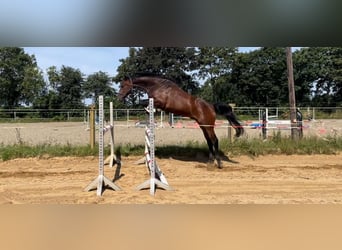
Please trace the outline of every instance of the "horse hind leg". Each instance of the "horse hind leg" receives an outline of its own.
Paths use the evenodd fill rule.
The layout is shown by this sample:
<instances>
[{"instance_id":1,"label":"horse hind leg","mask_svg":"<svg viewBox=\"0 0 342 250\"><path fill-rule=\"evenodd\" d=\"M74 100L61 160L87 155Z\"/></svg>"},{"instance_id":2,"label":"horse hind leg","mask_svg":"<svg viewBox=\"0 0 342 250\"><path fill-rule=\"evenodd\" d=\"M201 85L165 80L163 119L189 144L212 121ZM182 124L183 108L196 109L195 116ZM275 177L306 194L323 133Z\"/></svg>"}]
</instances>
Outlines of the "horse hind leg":
<instances>
[{"instance_id":1,"label":"horse hind leg","mask_svg":"<svg viewBox=\"0 0 342 250\"><path fill-rule=\"evenodd\" d=\"M213 128L207 129L209 128L202 128L209 150L209 162L214 162L216 159L216 161L218 168L222 168L221 164L221 160L219 154L219 147L218 140L213 130Z\"/></svg>"},{"instance_id":2,"label":"horse hind leg","mask_svg":"<svg viewBox=\"0 0 342 250\"><path fill-rule=\"evenodd\" d=\"M215 156L214 146L211 140L209 138L207 139L206 139L209 150L209 163L214 163L215 159L214 155Z\"/></svg>"},{"instance_id":3,"label":"horse hind leg","mask_svg":"<svg viewBox=\"0 0 342 250\"><path fill-rule=\"evenodd\" d=\"M214 150L215 154L214 154L217 164L218 168L222 168L220 155L219 154L219 142L216 136L215 137L214 146Z\"/></svg>"}]
</instances>

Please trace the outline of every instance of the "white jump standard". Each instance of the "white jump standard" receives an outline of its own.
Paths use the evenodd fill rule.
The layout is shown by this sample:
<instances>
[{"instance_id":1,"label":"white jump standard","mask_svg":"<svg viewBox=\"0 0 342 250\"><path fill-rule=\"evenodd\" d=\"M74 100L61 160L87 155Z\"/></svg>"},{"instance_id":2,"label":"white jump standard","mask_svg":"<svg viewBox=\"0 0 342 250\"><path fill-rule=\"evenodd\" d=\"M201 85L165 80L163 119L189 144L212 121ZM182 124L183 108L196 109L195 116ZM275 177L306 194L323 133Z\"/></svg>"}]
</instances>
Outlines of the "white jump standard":
<instances>
[{"instance_id":1,"label":"white jump standard","mask_svg":"<svg viewBox=\"0 0 342 250\"><path fill-rule=\"evenodd\" d=\"M110 130L110 134L111 138L110 143L110 150L111 152L109 156L105 159L104 164L109 164L109 168L110 166L112 168L116 162L117 163L120 164L116 158L115 154L114 153L114 130L113 113L113 104L114 103L110 102L110 125L107 125L104 129L108 128L107 129L107 130L103 132L105 132L108 130Z\"/></svg>"},{"instance_id":2,"label":"white jump standard","mask_svg":"<svg viewBox=\"0 0 342 250\"><path fill-rule=\"evenodd\" d=\"M85 191L90 191L96 189L97 189L97 196L101 196L103 187L107 185L116 191L121 190L121 188L115 184L105 176L104 175L104 134L107 129L108 131L108 128L104 129L104 119L103 100L103 96L99 96L99 150L99 174L97 178L88 185L85 189ZM111 147L114 147L113 140L111 142ZM112 131L113 127L111 125L110 127L111 133ZM110 160L112 164L114 157ZM110 134L112 134L112 140L113 138L113 133ZM112 154L114 150L111 150Z\"/></svg>"},{"instance_id":3,"label":"white jump standard","mask_svg":"<svg viewBox=\"0 0 342 250\"><path fill-rule=\"evenodd\" d=\"M172 190L167 181L164 175L156 163L155 158L155 135L154 131L155 127L154 118L154 102L153 98L149 98L149 106L148 110L149 116L149 128L146 127L145 134L145 158L146 156L145 162L150 172L150 179L145 181L135 189L140 190L145 189L149 187L150 189L150 195L155 195L155 191L156 187L158 187L167 190Z\"/></svg>"}]
</instances>

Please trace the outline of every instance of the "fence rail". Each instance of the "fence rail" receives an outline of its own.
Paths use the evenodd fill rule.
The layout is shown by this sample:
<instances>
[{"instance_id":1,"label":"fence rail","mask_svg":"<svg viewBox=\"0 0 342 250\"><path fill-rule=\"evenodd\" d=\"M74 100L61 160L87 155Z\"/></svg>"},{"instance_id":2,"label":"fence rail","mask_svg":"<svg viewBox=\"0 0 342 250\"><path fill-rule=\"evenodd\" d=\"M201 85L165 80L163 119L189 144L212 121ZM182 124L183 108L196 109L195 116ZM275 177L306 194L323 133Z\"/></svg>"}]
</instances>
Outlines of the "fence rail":
<instances>
[{"instance_id":1,"label":"fence rail","mask_svg":"<svg viewBox=\"0 0 342 250\"><path fill-rule=\"evenodd\" d=\"M89 109L0 109L0 122L33 122L56 121L81 121L88 122ZM342 119L342 107L298 107L301 111L303 115L303 119L311 120L320 119ZM133 121L144 120L146 117L146 113L144 109L114 109L113 113L115 121ZM234 110L240 120L260 120L260 112L266 110L266 107L235 107ZM270 114L278 119L289 119L289 107L267 107ZM156 115L156 120L164 119L165 120L169 119L168 114L164 114L159 112L160 116ZM104 111L107 117L109 113L109 109L105 109ZM182 119L182 117L175 116L176 119Z\"/></svg>"}]
</instances>

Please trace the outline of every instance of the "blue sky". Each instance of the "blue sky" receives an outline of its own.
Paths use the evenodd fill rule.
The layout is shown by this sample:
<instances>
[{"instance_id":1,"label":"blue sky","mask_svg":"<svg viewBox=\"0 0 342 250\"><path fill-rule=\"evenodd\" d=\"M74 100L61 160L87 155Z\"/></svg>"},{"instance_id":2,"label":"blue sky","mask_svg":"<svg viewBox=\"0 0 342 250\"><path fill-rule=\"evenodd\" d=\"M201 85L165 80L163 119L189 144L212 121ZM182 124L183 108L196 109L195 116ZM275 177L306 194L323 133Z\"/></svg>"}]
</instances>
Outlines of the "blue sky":
<instances>
[{"instance_id":1,"label":"blue sky","mask_svg":"<svg viewBox=\"0 0 342 250\"><path fill-rule=\"evenodd\" d=\"M128 57L129 47L24 47L25 52L31 55L34 54L36 58L39 67L46 73L46 69L51 66L56 66L59 70L62 65L73 67L80 70L83 74L88 75L100 71L106 72L111 76L117 75L117 69L120 64L119 60ZM247 52L255 49L258 47L240 47L240 51Z\"/></svg>"},{"instance_id":2,"label":"blue sky","mask_svg":"<svg viewBox=\"0 0 342 250\"><path fill-rule=\"evenodd\" d=\"M59 69L63 65L79 69L83 74L88 75L100 71L107 72L110 76L114 76L117 72L117 69L120 64L119 60L127 57L129 48L127 47L24 47L25 52L31 55L34 54L36 58L39 67L45 72L48 67L55 66Z\"/></svg>"}]
</instances>

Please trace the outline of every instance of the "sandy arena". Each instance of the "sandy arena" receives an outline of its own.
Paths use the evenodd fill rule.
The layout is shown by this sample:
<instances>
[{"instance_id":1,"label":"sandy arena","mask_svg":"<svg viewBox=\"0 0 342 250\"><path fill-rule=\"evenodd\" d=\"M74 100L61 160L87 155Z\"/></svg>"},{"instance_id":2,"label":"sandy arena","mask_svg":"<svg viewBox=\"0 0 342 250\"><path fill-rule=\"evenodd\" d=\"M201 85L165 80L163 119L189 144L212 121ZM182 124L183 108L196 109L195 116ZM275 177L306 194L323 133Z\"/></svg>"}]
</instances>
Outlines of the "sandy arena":
<instances>
[{"instance_id":1,"label":"sandy arena","mask_svg":"<svg viewBox=\"0 0 342 250\"><path fill-rule=\"evenodd\" d=\"M153 204L327 204L342 204L342 154L334 155L293 155L289 156L281 155L274 155L252 158L247 156L231 157L231 161L223 161L223 169L207 166L207 155L198 155L192 159L176 157L165 159L157 158L157 162L164 173L173 191L157 190L154 197L150 196L149 190L138 191L134 189L150 177L145 166L134 163L142 157L122 157L122 167L109 168L105 165L105 175L110 179L118 178L114 181L123 190L117 191L105 189L102 196L98 197L95 191L85 192L84 188L98 176L98 157L75 158L71 157L63 158L51 158L47 156L39 158L21 159L0 162L0 204ZM1 143L6 144L15 143L19 140L29 143L66 143L79 144L88 143L90 133L82 123L39 123L37 124L0 124ZM199 130L165 128L156 130L156 141L157 145L168 143L175 144L191 140L204 141L203 136ZM140 144L144 141L142 128L126 127L117 127L115 136L117 144L124 143ZM222 137L226 135L226 129L218 129L217 134ZM323 130L318 126L314 133L320 134ZM258 133L258 131L249 129L246 134ZM325 131L334 131L324 127Z\"/></svg>"},{"instance_id":2,"label":"sandy arena","mask_svg":"<svg viewBox=\"0 0 342 250\"><path fill-rule=\"evenodd\" d=\"M135 188L149 178L147 167L135 164L139 157L122 158L122 168L112 167L105 166L105 176L111 179L118 178L115 182L123 190L115 191L106 188L100 198L96 194L96 190L85 193L84 189L98 174L98 159L93 157L83 158L19 159L4 162L0 162L0 204L135 204L246 204L331 204L335 203L342 204L342 155L281 156L264 156L253 159L245 156L233 158L234 163L225 161L222 169L207 166L204 156L197 159L157 159L157 162L167 178L169 183L173 190L169 191L157 189L154 197L150 196L149 190L136 191Z\"/></svg>"}]
</instances>

